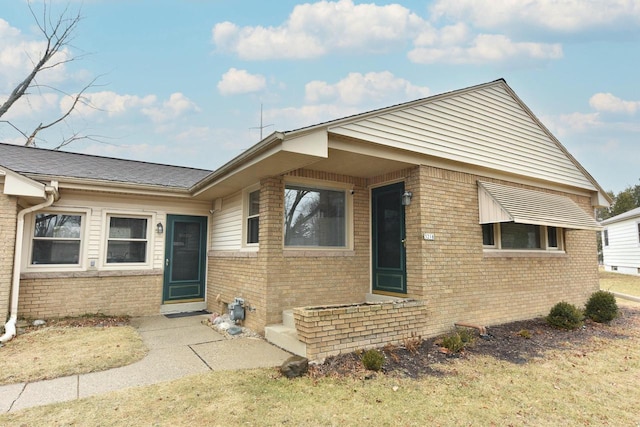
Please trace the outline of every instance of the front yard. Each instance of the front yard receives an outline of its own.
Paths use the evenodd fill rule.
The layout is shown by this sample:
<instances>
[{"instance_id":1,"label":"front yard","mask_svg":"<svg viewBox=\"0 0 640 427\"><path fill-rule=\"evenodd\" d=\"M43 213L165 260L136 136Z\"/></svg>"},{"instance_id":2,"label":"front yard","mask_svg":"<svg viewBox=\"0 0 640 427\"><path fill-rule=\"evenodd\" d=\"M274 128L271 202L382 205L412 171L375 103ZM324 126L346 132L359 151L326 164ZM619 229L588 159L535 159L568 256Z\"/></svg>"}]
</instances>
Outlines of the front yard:
<instances>
[{"instance_id":1,"label":"front yard","mask_svg":"<svg viewBox=\"0 0 640 427\"><path fill-rule=\"evenodd\" d=\"M619 300L622 315L609 325L587 323L585 328L572 332L550 330L539 320L490 328L491 340L480 340L462 356L448 357L427 341L422 343L428 351L420 355L405 348L387 348L386 373L375 373L363 370L357 360L343 360L334 364L346 368L345 372L317 367L306 377L290 380L281 376L277 369L207 373L152 386L129 389L75 401L33 408L0 416L0 425L98 425L102 426L141 425L356 425L364 424L395 425L487 426L492 425L640 425L640 396L636 390L640 374L640 305ZM623 291L611 288L609 273L602 273L601 288L627 293L640 289L640 278L623 277L632 284ZM411 372L399 361L405 357L416 365L418 357L424 357L427 370Z\"/></svg>"}]
</instances>

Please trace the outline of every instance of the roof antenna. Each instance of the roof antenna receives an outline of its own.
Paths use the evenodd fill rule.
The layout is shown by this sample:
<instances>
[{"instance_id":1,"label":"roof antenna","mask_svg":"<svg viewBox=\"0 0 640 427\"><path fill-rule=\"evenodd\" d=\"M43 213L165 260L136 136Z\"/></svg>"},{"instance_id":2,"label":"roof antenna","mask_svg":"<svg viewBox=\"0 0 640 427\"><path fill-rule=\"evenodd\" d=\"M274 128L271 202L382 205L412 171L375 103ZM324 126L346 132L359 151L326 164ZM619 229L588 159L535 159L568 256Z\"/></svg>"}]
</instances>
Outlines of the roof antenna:
<instances>
[{"instance_id":1,"label":"roof antenna","mask_svg":"<svg viewBox=\"0 0 640 427\"><path fill-rule=\"evenodd\" d=\"M267 127L273 126L273 124L271 124L263 125L263 105L261 102L260 111L260 126L256 127L251 127L248 129L260 129L260 142L263 138L263 129Z\"/></svg>"}]
</instances>

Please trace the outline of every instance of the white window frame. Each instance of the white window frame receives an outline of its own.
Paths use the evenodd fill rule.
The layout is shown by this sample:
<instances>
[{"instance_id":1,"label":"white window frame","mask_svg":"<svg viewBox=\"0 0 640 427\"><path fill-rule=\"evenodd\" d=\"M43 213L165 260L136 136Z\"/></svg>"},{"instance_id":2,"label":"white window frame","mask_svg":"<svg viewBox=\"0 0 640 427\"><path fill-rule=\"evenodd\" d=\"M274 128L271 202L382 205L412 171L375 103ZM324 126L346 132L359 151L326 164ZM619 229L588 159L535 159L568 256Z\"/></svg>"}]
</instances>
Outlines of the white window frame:
<instances>
[{"instance_id":1,"label":"white window frame","mask_svg":"<svg viewBox=\"0 0 640 427\"><path fill-rule=\"evenodd\" d=\"M484 244L484 236L481 230L481 236L483 240L483 249L487 251L504 252L531 253L554 252L564 253L565 236L564 235L564 228L560 227L556 227L557 246L549 246L548 231L549 227L542 225L534 225L539 228L540 238L540 248L528 248L524 249L512 248L502 248L502 223L490 223L493 225L494 239L494 245L488 245Z\"/></svg>"},{"instance_id":2,"label":"white window frame","mask_svg":"<svg viewBox=\"0 0 640 427\"><path fill-rule=\"evenodd\" d=\"M608 230L606 227L602 232L602 239L603 247L608 247L609 245L609 235Z\"/></svg>"},{"instance_id":3,"label":"white window frame","mask_svg":"<svg viewBox=\"0 0 640 427\"><path fill-rule=\"evenodd\" d=\"M282 233L282 246L285 251L327 251L336 252L353 250L353 185L348 183L330 182L313 179L295 177L295 179L285 179L282 196L283 200L287 186L296 186L305 187L315 190L323 190L344 192L345 201L344 230L345 234L344 239L344 246L322 246L286 245L285 240L284 223ZM282 215L284 220L284 200L283 202L283 210Z\"/></svg>"},{"instance_id":4,"label":"white window frame","mask_svg":"<svg viewBox=\"0 0 640 427\"><path fill-rule=\"evenodd\" d=\"M90 213L89 209L50 207L30 214L28 222L25 221L26 226L23 235L22 268L25 272L48 271L81 271L85 269L86 262L87 238L88 238L87 227L89 227ZM80 243L78 259L78 263L72 264L32 264L32 259L34 247L35 234L35 223L37 215L47 213L62 215L72 215L81 217L80 235L79 239Z\"/></svg>"},{"instance_id":5,"label":"white window frame","mask_svg":"<svg viewBox=\"0 0 640 427\"><path fill-rule=\"evenodd\" d=\"M259 247L259 237L258 242L248 243L249 232L249 228L248 224L250 218L258 218L258 223L260 220L260 214L254 215L249 215L250 209L250 195L255 192L260 191L260 187L259 183L254 185L246 188L243 192L242 199L243 197L242 222L243 220L242 231L242 247L244 248L257 250Z\"/></svg>"},{"instance_id":6,"label":"white window frame","mask_svg":"<svg viewBox=\"0 0 640 427\"><path fill-rule=\"evenodd\" d=\"M150 268L155 247L154 234L155 236L155 215L151 214L146 214L138 212L120 211L108 211L104 213L102 222L103 226L102 240L102 252L100 255L100 268L107 270L120 270L143 269ZM136 241L146 241L145 262L128 262L108 263L109 240ZM122 238L123 239L110 238L110 221L113 217L118 218L147 219L146 239L142 239Z\"/></svg>"}]
</instances>

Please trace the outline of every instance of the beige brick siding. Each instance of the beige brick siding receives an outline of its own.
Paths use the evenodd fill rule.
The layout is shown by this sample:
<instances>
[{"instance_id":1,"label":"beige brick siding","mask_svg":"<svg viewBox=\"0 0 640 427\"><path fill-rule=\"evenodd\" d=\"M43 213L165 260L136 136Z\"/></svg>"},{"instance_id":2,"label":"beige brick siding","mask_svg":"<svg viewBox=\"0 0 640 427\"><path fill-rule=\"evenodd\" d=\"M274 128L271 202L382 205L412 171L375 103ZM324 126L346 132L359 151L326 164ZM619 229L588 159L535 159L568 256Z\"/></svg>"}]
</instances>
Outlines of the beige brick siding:
<instances>
[{"instance_id":1,"label":"beige brick siding","mask_svg":"<svg viewBox=\"0 0 640 427\"><path fill-rule=\"evenodd\" d=\"M421 301L405 301L364 304L359 305L293 309L299 340L306 344L307 357L312 360L321 360L331 355L363 349L379 347L389 344L399 344L408 339L419 336L424 328L427 316L425 304Z\"/></svg>"},{"instance_id":2,"label":"beige brick siding","mask_svg":"<svg viewBox=\"0 0 640 427\"><path fill-rule=\"evenodd\" d=\"M19 315L26 318L50 318L98 313L110 315L122 315L141 316L158 314L160 310L162 290L162 271L158 270L132 272L111 272L53 273L37 273L23 274L20 286Z\"/></svg>"},{"instance_id":3,"label":"beige brick siding","mask_svg":"<svg viewBox=\"0 0 640 427\"><path fill-rule=\"evenodd\" d=\"M288 177L310 178L332 182L350 183L354 189L353 249L346 251L292 251L283 249L282 228L284 176L264 179L261 184L260 249L250 256L240 253L214 254L209 259L208 298L211 306L217 295L224 304L236 296L245 297L255 310L247 313L246 325L261 331L269 324L280 323L282 309L363 302L370 289L370 188L401 180L405 181L405 188L413 193L412 204L406 208L407 297L423 302L411 328L422 336L432 336L451 330L455 322L468 322L486 326L546 314L552 305L562 300L581 305L598 287L596 232L580 230L564 230L565 253L538 252L534 253L504 252L493 256L483 250L478 208L477 180L492 181L508 185L521 185L477 175L424 166L384 174L367 180L340 175L304 170L293 171ZM337 344L333 338L322 346L309 340L313 353L326 354L340 347L348 348L343 336ZM556 192L570 198L591 215L592 211L589 197ZM385 339L395 341L405 338L406 330L386 333ZM435 241L423 241L422 234L435 233ZM551 191L532 186L522 186L540 191ZM360 341L356 333L354 342Z\"/></svg>"},{"instance_id":4,"label":"beige brick siding","mask_svg":"<svg viewBox=\"0 0 640 427\"><path fill-rule=\"evenodd\" d=\"M518 185L504 181L498 181L479 176L423 166L414 170L408 181L415 184L413 203L407 207L407 254L408 280L421 282L410 287L423 288L420 294L409 293L409 297L424 298L428 312L426 335L433 335L449 330L455 322L463 321L487 325L528 318L546 314L553 304L564 300L581 306L591 293L599 289L595 231L565 230L565 254L523 254L519 256L488 257L483 253L481 228L478 223L477 179L489 180L508 185ZM591 215L590 198L559 193L571 198ZM435 233L435 241L426 241L421 238L423 232ZM529 186L528 188L544 191L539 188Z\"/></svg>"},{"instance_id":5,"label":"beige brick siding","mask_svg":"<svg viewBox=\"0 0 640 427\"><path fill-rule=\"evenodd\" d=\"M0 250L0 320L3 326L9 315L10 295L12 279L16 230L17 206L17 201L16 197L3 194L3 184L0 184L0 241L1 245Z\"/></svg>"}]
</instances>

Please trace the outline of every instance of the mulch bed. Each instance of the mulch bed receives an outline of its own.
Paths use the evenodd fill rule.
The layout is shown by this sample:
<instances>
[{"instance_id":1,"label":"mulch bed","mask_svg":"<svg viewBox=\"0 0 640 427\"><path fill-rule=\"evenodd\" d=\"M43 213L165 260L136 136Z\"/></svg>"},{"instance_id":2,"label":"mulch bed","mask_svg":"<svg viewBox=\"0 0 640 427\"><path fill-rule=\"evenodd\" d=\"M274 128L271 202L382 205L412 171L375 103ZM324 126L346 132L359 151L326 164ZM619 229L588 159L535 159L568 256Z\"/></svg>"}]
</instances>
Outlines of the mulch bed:
<instances>
[{"instance_id":1,"label":"mulch bed","mask_svg":"<svg viewBox=\"0 0 640 427\"><path fill-rule=\"evenodd\" d=\"M487 328L487 336L477 338L474 343L458 353L449 354L440 346L441 338L420 339L416 338L406 340L404 344L396 346L388 345L382 349L386 360L382 370L386 374L403 377L416 378L427 375L443 376L444 372L438 368L440 364L449 363L452 358L467 358L476 355L486 355L515 364L523 364L535 358L543 358L547 350L562 349L566 350L578 348L592 338L615 339L625 339L640 332L640 308L619 307L619 316L608 324L601 324L587 320L582 328L572 331L557 329L550 326L541 318L498 325ZM357 376L372 377L376 374L365 370L360 360L360 354L356 352L329 357L321 364L310 366L309 373L313 377L332 376Z\"/></svg>"}]
</instances>

